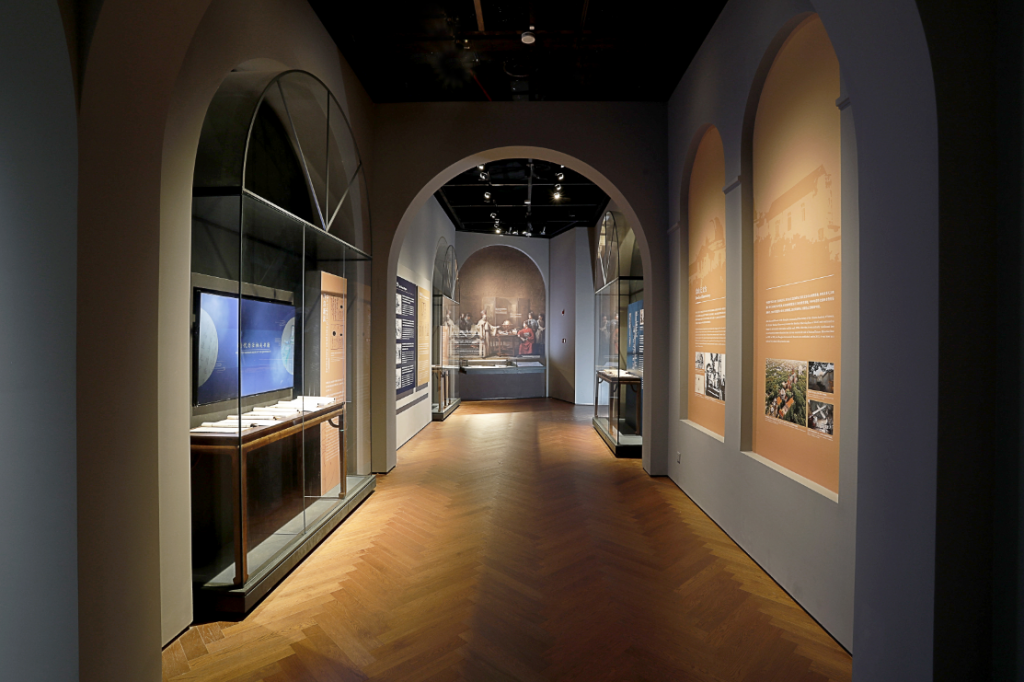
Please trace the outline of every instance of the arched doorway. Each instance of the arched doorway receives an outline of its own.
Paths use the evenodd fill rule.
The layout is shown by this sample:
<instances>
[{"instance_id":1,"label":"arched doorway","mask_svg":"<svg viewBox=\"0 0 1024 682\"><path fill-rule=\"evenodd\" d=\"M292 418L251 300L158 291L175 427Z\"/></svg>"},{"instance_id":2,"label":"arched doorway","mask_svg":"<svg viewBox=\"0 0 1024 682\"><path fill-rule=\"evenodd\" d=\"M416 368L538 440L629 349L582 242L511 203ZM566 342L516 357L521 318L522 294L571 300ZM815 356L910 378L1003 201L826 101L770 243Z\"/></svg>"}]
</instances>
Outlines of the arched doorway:
<instances>
[{"instance_id":1,"label":"arched doorway","mask_svg":"<svg viewBox=\"0 0 1024 682\"><path fill-rule=\"evenodd\" d=\"M650 235L645 233L638 211L618 186L607 175L617 170L614 166L606 173L579 158L551 148L528 146L505 146L471 154L437 169L421 183L411 177L424 177L424 169L419 169L408 178L394 178L393 189L401 188L408 198L400 215L395 214L395 201L389 201L390 206L373 204L377 233L384 240L390 239L390 247L379 243L374 278L374 309L386 311L372 322L375 338L387 338L395 326L394 305L388 306L383 300L393 288L398 269L398 256L416 216L431 196L451 178L478 165L502 159L531 158L566 166L587 177L609 196L635 231L636 248L645 273L662 273L665 266L665 251L656 249L652 253ZM395 394L387 389L385 382L375 378L373 393L373 472L389 472L396 463ZM643 443L643 467L650 473L660 473L664 467L664 452L659 459L653 455L660 450L663 433L660 422L665 418L664 401L658 399L668 390L665 376L652 376L645 388L651 398L643 406L642 417L643 431L653 435ZM655 314L648 313L649 357L667 356L667 317L657 313L667 303L667 293L651 292L645 305ZM394 368L396 363L394 344L375 344L372 362L374 376L385 377L387 368ZM394 231L390 236L382 235L393 219ZM385 253L387 248L387 268L381 267ZM656 244L664 235L655 233ZM385 214L383 221L377 218L381 213ZM663 406L656 410L651 404Z\"/></svg>"}]
</instances>

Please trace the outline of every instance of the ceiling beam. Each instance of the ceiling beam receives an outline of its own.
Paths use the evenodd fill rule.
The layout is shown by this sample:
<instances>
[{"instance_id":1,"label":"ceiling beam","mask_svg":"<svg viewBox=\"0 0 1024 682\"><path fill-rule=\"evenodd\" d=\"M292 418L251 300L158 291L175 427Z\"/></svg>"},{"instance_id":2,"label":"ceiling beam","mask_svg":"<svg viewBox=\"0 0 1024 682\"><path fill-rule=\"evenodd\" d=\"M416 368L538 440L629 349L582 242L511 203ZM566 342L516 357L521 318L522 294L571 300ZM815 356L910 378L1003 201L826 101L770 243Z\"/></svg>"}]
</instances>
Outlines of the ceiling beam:
<instances>
[{"instance_id":1,"label":"ceiling beam","mask_svg":"<svg viewBox=\"0 0 1024 682\"><path fill-rule=\"evenodd\" d=\"M481 5L483 0L474 0L474 5L477 23L477 27L479 32L484 32L485 30L484 22Z\"/></svg>"}]
</instances>

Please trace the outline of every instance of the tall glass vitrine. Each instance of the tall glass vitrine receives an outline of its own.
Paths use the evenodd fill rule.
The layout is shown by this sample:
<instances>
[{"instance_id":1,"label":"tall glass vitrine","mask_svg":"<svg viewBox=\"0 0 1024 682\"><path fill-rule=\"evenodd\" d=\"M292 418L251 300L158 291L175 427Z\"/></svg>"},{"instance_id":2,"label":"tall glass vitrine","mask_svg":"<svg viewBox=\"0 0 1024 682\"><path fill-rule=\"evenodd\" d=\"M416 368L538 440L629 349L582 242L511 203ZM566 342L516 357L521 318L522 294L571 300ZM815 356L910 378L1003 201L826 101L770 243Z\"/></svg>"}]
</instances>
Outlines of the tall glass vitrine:
<instances>
[{"instance_id":1,"label":"tall glass vitrine","mask_svg":"<svg viewBox=\"0 0 1024 682\"><path fill-rule=\"evenodd\" d=\"M595 400L594 427L617 457L640 457L642 445L644 324L642 268L634 236L621 214L609 211L603 218L599 229L595 266Z\"/></svg>"},{"instance_id":2,"label":"tall glass vitrine","mask_svg":"<svg viewBox=\"0 0 1024 682\"><path fill-rule=\"evenodd\" d=\"M445 419L461 404L459 354L460 311L459 300L458 263L454 247L441 237L436 251L432 289L432 419L439 422Z\"/></svg>"},{"instance_id":3,"label":"tall glass vitrine","mask_svg":"<svg viewBox=\"0 0 1024 682\"><path fill-rule=\"evenodd\" d=\"M245 613L373 489L375 479L357 463L369 454L369 220L362 169L349 126L337 101L320 81L308 74L294 71L282 73L242 72L230 73L209 109L202 132L194 182L192 258L192 399L191 448L194 594L198 612Z\"/></svg>"}]
</instances>

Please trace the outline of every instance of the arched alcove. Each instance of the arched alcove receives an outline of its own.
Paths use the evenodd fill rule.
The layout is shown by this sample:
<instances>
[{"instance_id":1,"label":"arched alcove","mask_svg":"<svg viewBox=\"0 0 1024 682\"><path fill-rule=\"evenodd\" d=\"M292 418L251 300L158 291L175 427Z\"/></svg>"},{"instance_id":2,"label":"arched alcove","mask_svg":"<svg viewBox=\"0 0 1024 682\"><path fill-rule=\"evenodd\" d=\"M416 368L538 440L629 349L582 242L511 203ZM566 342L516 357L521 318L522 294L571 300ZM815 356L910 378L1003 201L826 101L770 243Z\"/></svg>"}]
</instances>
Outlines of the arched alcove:
<instances>
[{"instance_id":1,"label":"arched alcove","mask_svg":"<svg viewBox=\"0 0 1024 682\"><path fill-rule=\"evenodd\" d=\"M362 163L347 118L325 83L303 71L268 72L245 70L227 74L206 112L198 146L193 180L191 272L192 390L190 432L193 600L202 613L244 614L374 489L375 478L357 470L361 452L369 452L367 386L370 256L351 242L369 243L369 209L364 201Z\"/></svg>"},{"instance_id":2,"label":"arched alcove","mask_svg":"<svg viewBox=\"0 0 1024 682\"><path fill-rule=\"evenodd\" d=\"M685 372L681 404L685 411L681 416L723 438L725 434L726 366L726 271L725 158L721 135L714 126L707 126L695 141L695 148L688 182L682 193L686 198L686 230L681 240L686 256L679 265L685 279L680 298L687 312L687 340L681 362Z\"/></svg>"},{"instance_id":3,"label":"arched alcove","mask_svg":"<svg viewBox=\"0 0 1024 682\"><path fill-rule=\"evenodd\" d=\"M752 451L829 496L839 496L843 319L841 111L837 105L841 92L839 62L820 18L812 14L793 29L775 55L760 91L750 140L752 237L752 296L753 370L750 389L752 404Z\"/></svg>"}]
</instances>

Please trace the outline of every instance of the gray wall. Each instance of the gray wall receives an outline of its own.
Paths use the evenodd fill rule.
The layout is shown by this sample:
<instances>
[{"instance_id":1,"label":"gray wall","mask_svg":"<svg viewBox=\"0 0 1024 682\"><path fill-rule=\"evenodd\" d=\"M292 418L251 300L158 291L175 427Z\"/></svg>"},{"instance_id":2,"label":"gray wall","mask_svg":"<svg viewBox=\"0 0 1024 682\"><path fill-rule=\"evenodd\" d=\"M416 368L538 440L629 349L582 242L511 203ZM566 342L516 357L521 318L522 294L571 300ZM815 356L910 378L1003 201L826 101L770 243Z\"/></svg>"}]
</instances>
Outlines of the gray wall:
<instances>
[{"instance_id":1,"label":"gray wall","mask_svg":"<svg viewBox=\"0 0 1024 682\"><path fill-rule=\"evenodd\" d=\"M397 275L431 291L435 258L439 240L443 237L447 244L454 246L456 239L455 228L435 198L431 197L415 217L400 252ZM396 401L396 442L399 448L429 423L432 418L431 399L434 377L431 372L429 387L414 392ZM411 404L409 408L399 413L397 411ZM420 400L426 394L426 400Z\"/></svg>"},{"instance_id":2,"label":"gray wall","mask_svg":"<svg viewBox=\"0 0 1024 682\"><path fill-rule=\"evenodd\" d=\"M78 680L75 394L77 140L74 86L60 12L56 2L6 2L0 33L0 58L6 66L0 74L0 280L0 318L5 321L0 348L0 429L5 434L0 454L0 545L0 659L5 679L31 681Z\"/></svg>"},{"instance_id":3,"label":"gray wall","mask_svg":"<svg viewBox=\"0 0 1024 682\"><path fill-rule=\"evenodd\" d=\"M575 372L576 376L575 403L583 405L594 405L595 395L596 308L593 273L593 257L590 247L589 229L585 228L575 228L575 248L576 264L575 279L576 303L575 336L577 340L577 347L575 353Z\"/></svg>"},{"instance_id":4,"label":"gray wall","mask_svg":"<svg viewBox=\"0 0 1024 682\"><path fill-rule=\"evenodd\" d=\"M685 302L678 295L680 260L686 254L685 196L689 165L702 127L713 123L722 134L726 160L727 208L727 247L729 251L729 355L742 356L749 340L744 308L743 217L748 211L743 142L758 85L787 29L805 12L818 11L837 52L856 127L856 162L859 167L860 271L872 275L860 278L860 344L844 342L844 358L859 351L861 368L896 366L921 378L901 420L896 421L879 401L860 401L858 443L843 443L838 505L743 454L744 407L732 399L727 406L724 444L673 417L671 426L669 475L817 619L854 653L855 680L922 680L932 678L937 384L937 252L936 113L928 51L916 6L911 2L764 1L734 0L728 4L673 95L669 107L669 223L680 228L672 235L672 328L680 330L672 349L670 415L680 415L680 355L686 337ZM730 363L729 395L738 396L745 379L740 365Z\"/></svg>"},{"instance_id":5,"label":"gray wall","mask_svg":"<svg viewBox=\"0 0 1024 682\"><path fill-rule=\"evenodd\" d=\"M547 318L549 363L548 368L549 396L574 404L576 397L576 288L575 284L577 264L575 243L577 230L573 229L550 239L550 259L553 266L550 273L551 288L549 306L550 314Z\"/></svg>"},{"instance_id":6,"label":"gray wall","mask_svg":"<svg viewBox=\"0 0 1024 682\"><path fill-rule=\"evenodd\" d=\"M745 391L752 348L745 343L746 310L751 304L749 256L744 237L745 213L750 211L743 185L733 182L741 173L748 94L756 100L757 68L774 54L773 44L788 21L812 8L798 2L759 3L757 15L740 0L733 0L697 57L702 67L709 55L731 54L733 71L723 73L718 63L715 82L705 81L700 67L689 69L670 104L670 130L673 135L673 162L684 166L708 123L717 126L722 136L726 157L726 246L728 259L727 354L729 361L725 436L724 443L687 421L673 420L669 476L848 649L853 645L854 578L857 451L841 441L839 496L837 503L743 453L751 448L744 438L752 415L743 412L751 392ZM846 289L856 291L858 284L856 260L849 261L847 247L855 244L857 231L848 212L857 202L849 179L857 177L852 155L843 154L844 329L844 364L856 354L855 298L846 300ZM678 370L671 372L678 388L670 392L675 403L670 414L684 414L687 388L679 384L684 373L681 358L692 357L687 344L686 296L677 295L673 328L681 330L676 340ZM677 246L670 260L674 292L685 289L688 237L685 214L679 209ZM844 407L856 404L856 370L852 365L844 375ZM675 203L684 204L689 183L688 168L684 168L680 182L673 184ZM843 412L843 435L857 433L855 409ZM695 108L689 99L697 95L694 82L717 97L705 99Z\"/></svg>"},{"instance_id":7,"label":"gray wall","mask_svg":"<svg viewBox=\"0 0 1024 682\"><path fill-rule=\"evenodd\" d=\"M550 240L551 258L551 293L548 340L550 352L549 396L573 403L587 405L594 402L594 292L591 260L587 227L577 227Z\"/></svg>"}]
</instances>

